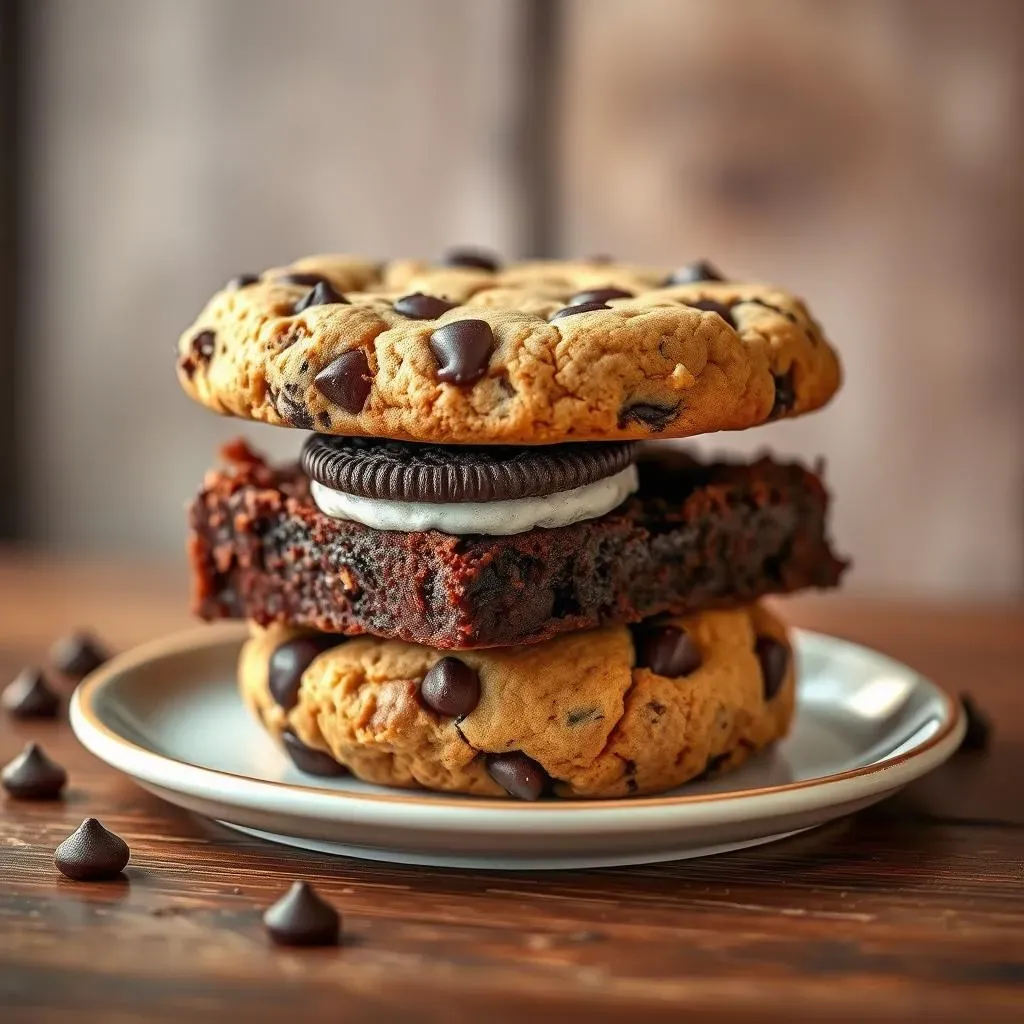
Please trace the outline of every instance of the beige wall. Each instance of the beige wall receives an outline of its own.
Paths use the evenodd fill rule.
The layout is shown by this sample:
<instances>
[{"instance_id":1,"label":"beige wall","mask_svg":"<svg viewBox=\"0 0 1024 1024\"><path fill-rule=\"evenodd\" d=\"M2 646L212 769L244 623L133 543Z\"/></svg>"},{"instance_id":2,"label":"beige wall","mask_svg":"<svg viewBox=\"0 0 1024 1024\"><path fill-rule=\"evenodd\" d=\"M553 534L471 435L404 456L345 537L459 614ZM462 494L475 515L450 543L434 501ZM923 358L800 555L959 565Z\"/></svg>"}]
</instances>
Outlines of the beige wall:
<instances>
[{"instance_id":1,"label":"beige wall","mask_svg":"<svg viewBox=\"0 0 1024 1024\"><path fill-rule=\"evenodd\" d=\"M980 0L968 4L888 0L568 0L558 130L564 249L671 263L706 254L729 270L778 280L807 295L845 354L848 389L826 414L744 436L712 439L746 449L768 446L829 457L840 543L858 559L854 587L996 593L1019 591L1024 580L1024 382L1018 316L1021 256L1022 3ZM26 405L33 433L29 495L37 538L73 547L176 550L181 544L183 505L220 441L243 429L282 456L295 452L299 435L220 421L178 395L170 352L174 338L221 279L317 250L434 253L452 241L473 240L516 254L527 210L512 129L530 67L519 58L524 6L515 0L291 0L41 0L35 7L32 253L26 300L32 375Z\"/></svg>"}]
</instances>

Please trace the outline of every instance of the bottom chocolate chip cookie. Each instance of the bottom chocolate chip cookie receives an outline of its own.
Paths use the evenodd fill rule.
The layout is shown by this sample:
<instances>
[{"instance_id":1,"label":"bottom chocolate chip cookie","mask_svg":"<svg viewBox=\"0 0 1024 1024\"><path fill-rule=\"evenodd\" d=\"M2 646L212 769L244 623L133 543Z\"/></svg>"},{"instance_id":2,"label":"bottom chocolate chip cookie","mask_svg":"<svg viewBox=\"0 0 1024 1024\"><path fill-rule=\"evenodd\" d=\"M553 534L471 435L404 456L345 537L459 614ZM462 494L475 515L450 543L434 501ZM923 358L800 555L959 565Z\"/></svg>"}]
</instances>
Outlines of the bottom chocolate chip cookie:
<instances>
[{"instance_id":1,"label":"bottom chocolate chip cookie","mask_svg":"<svg viewBox=\"0 0 1024 1024\"><path fill-rule=\"evenodd\" d=\"M335 636L256 625L242 652L239 671L243 698L300 769L313 775L353 774L372 783L490 796L600 798L659 793L702 775L731 768L785 733L793 715L795 686L792 650L783 624L759 604L734 610L649 620L634 628L618 627L566 635L535 646L452 653L399 641Z\"/></svg>"}]
</instances>

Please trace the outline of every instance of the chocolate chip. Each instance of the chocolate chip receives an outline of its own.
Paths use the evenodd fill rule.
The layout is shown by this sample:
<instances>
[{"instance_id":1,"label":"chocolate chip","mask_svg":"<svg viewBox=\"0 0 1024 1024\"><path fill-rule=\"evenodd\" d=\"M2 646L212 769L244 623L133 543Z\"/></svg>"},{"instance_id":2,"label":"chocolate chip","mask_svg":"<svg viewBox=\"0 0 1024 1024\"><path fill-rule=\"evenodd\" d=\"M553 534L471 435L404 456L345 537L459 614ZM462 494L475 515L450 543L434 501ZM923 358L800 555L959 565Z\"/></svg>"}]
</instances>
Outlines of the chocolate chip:
<instances>
[{"instance_id":1,"label":"chocolate chip","mask_svg":"<svg viewBox=\"0 0 1024 1024\"><path fill-rule=\"evenodd\" d=\"M984 714L970 695L966 693L960 693L960 700L964 710L966 719L966 731L961 746L961 750L972 751L984 751L989 745L992 729L989 718Z\"/></svg>"},{"instance_id":2,"label":"chocolate chip","mask_svg":"<svg viewBox=\"0 0 1024 1024\"><path fill-rule=\"evenodd\" d=\"M577 304L564 307L553 314L548 318L550 322L566 317L598 310L606 310L610 308L602 301L593 301L589 302L581 302Z\"/></svg>"},{"instance_id":3,"label":"chocolate chip","mask_svg":"<svg viewBox=\"0 0 1024 1024\"><path fill-rule=\"evenodd\" d=\"M12 797L29 800L51 800L59 797L67 781L67 773L62 767L50 759L37 743L29 743L24 750L0 771L0 781L5 789Z\"/></svg>"},{"instance_id":4,"label":"chocolate chip","mask_svg":"<svg viewBox=\"0 0 1024 1024\"><path fill-rule=\"evenodd\" d=\"M607 288L585 291L573 295L569 300L569 306L585 304L603 304L613 299L634 297L632 292L612 287Z\"/></svg>"},{"instance_id":5,"label":"chocolate chip","mask_svg":"<svg viewBox=\"0 0 1024 1024\"><path fill-rule=\"evenodd\" d=\"M324 275L313 272L291 272L280 276L276 279L287 284L303 285L309 287L322 283L328 282L328 280Z\"/></svg>"},{"instance_id":6,"label":"chocolate chip","mask_svg":"<svg viewBox=\"0 0 1024 1024\"><path fill-rule=\"evenodd\" d=\"M50 660L54 668L62 674L72 679L79 680L90 674L108 661L111 655L95 637L85 631L78 631L57 641L50 650Z\"/></svg>"},{"instance_id":7,"label":"chocolate chip","mask_svg":"<svg viewBox=\"0 0 1024 1024\"><path fill-rule=\"evenodd\" d=\"M328 650L344 642L346 638L342 635L322 633L297 637L280 644L270 656L268 666L268 687L277 704L285 710L290 710L296 705L302 676L314 659Z\"/></svg>"},{"instance_id":8,"label":"chocolate chip","mask_svg":"<svg viewBox=\"0 0 1024 1024\"><path fill-rule=\"evenodd\" d=\"M773 637L759 636L755 644L755 651L760 663L763 679L764 699L769 702L778 692L784 682L789 662L789 651L786 645Z\"/></svg>"},{"instance_id":9,"label":"chocolate chip","mask_svg":"<svg viewBox=\"0 0 1024 1024\"><path fill-rule=\"evenodd\" d=\"M665 429L677 416L681 406L681 402L671 406L662 406L651 403L638 402L627 406L621 411L618 422L620 429L632 421L648 427L655 432L659 432Z\"/></svg>"},{"instance_id":10,"label":"chocolate chip","mask_svg":"<svg viewBox=\"0 0 1024 1024\"><path fill-rule=\"evenodd\" d=\"M700 260L679 268L670 275L665 284L672 285L689 284L712 281L724 281L725 277L716 267L706 260Z\"/></svg>"},{"instance_id":11,"label":"chocolate chip","mask_svg":"<svg viewBox=\"0 0 1024 1024\"><path fill-rule=\"evenodd\" d=\"M95 818L90 817L84 820L77 830L60 844L55 853L55 864L62 874L73 879L83 881L111 880L118 877L128 863L130 852L128 845L118 836L108 830Z\"/></svg>"},{"instance_id":12,"label":"chocolate chip","mask_svg":"<svg viewBox=\"0 0 1024 1024\"><path fill-rule=\"evenodd\" d=\"M731 327L735 330L736 324L732 312L732 307L727 304L721 303L713 299L707 298L687 301L686 305L704 311L716 313Z\"/></svg>"},{"instance_id":13,"label":"chocolate chip","mask_svg":"<svg viewBox=\"0 0 1024 1024\"><path fill-rule=\"evenodd\" d=\"M338 912L318 895L308 883L296 881L285 895L267 909L263 916L263 922L271 938L276 944L290 946L320 946L337 945L340 938L341 918Z\"/></svg>"},{"instance_id":14,"label":"chocolate chip","mask_svg":"<svg viewBox=\"0 0 1024 1024\"><path fill-rule=\"evenodd\" d=\"M256 274L243 273L238 275L230 280L225 286L225 290L230 291L234 291L239 290L260 281L260 275Z\"/></svg>"},{"instance_id":15,"label":"chocolate chip","mask_svg":"<svg viewBox=\"0 0 1024 1024\"><path fill-rule=\"evenodd\" d=\"M396 312L411 319L436 319L451 309L455 308L456 304L441 298L420 293L414 293L400 298L394 302L393 307Z\"/></svg>"},{"instance_id":16,"label":"chocolate chip","mask_svg":"<svg viewBox=\"0 0 1024 1024\"><path fill-rule=\"evenodd\" d=\"M347 774L347 769L326 752L314 749L304 744L291 730L287 730L282 733L281 738L286 751L296 768L307 774L322 777L339 777Z\"/></svg>"},{"instance_id":17,"label":"chocolate chip","mask_svg":"<svg viewBox=\"0 0 1024 1024\"><path fill-rule=\"evenodd\" d=\"M457 248L447 251L443 261L446 266L473 268L493 272L497 271L500 266L500 262L494 255L482 250L465 248Z\"/></svg>"},{"instance_id":18,"label":"chocolate chip","mask_svg":"<svg viewBox=\"0 0 1024 1024\"><path fill-rule=\"evenodd\" d=\"M355 349L341 355L316 375L313 382L314 386L325 398L349 413L356 414L362 410L370 393L373 380L366 352L362 349Z\"/></svg>"},{"instance_id":19,"label":"chocolate chip","mask_svg":"<svg viewBox=\"0 0 1024 1024\"><path fill-rule=\"evenodd\" d=\"M453 321L435 330L430 336L429 345L438 365L437 376L438 381L460 384L471 384L484 375L495 342L491 327L486 321L475 319Z\"/></svg>"},{"instance_id":20,"label":"chocolate chip","mask_svg":"<svg viewBox=\"0 0 1024 1024\"><path fill-rule=\"evenodd\" d=\"M427 672L420 685L420 696L424 703L439 714L460 719L472 712L478 705L480 698L480 683L478 673L464 662L454 657L444 657Z\"/></svg>"},{"instance_id":21,"label":"chocolate chip","mask_svg":"<svg viewBox=\"0 0 1024 1024\"><path fill-rule=\"evenodd\" d=\"M532 801L539 799L549 787L550 779L545 770L536 762L520 751L488 755L486 764L488 773L509 795L525 800Z\"/></svg>"},{"instance_id":22,"label":"chocolate chip","mask_svg":"<svg viewBox=\"0 0 1024 1024\"><path fill-rule=\"evenodd\" d=\"M271 400L281 417L285 422L301 429L313 429L312 417L308 409L293 399L286 392L278 392L268 388Z\"/></svg>"},{"instance_id":23,"label":"chocolate chip","mask_svg":"<svg viewBox=\"0 0 1024 1024\"><path fill-rule=\"evenodd\" d=\"M60 706L60 699L50 686L43 672L35 667L27 667L20 672L11 683L7 685L0 696L0 702L5 710L14 717L23 718L50 718L55 717Z\"/></svg>"},{"instance_id":24,"label":"chocolate chip","mask_svg":"<svg viewBox=\"0 0 1024 1024\"><path fill-rule=\"evenodd\" d=\"M793 380L793 367L782 374L772 374L775 385L775 393L770 418L775 419L789 414L794 408L796 401L796 395Z\"/></svg>"},{"instance_id":25,"label":"chocolate chip","mask_svg":"<svg viewBox=\"0 0 1024 1024\"><path fill-rule=\"evenodd\" d=\"M693 782L702 781L713 775L731 756L731 752L727 752L709 757L703 770L689 781Z\"/></svg>"},{"instance_id":26,"label":"chocolate chip","mask_svg":"<svg viewBox=\"0 0 1024 1024\"><path fill-rule=\"evenodd\" d=\"M328 281L321 281L315 285L300 299L296 302L293 308L293 313L298 314L310 308L330 304L349 304L348 300L334 289Z\"/></svg>"},{"instance_id":27,"label":"chocolate chip","mask_svg":"<svg viewBox=\"0 0 1024 1024\"><path fill-rule=\"evenodd\" d=\"M700 667L702 660L700 652L689 633L684 629L671 625L658 626L641 626L634 631L637 667L646 667L657 675L669 678L677 678L689 675Z\"/></svg>"},{"instance_id":28,"label":"chocolate chip","mask_svg":"<svg viewBox=\"0 0 1024 1024\"><path fill-rule=\"evenodd\" d=\"M199 366L208 363L214 354L216 337L214 332L210 330L205 330L197 333L190 341L189 354L182 359L180 365L183 372L191 379Z\"/></svg>"}]
</instances>

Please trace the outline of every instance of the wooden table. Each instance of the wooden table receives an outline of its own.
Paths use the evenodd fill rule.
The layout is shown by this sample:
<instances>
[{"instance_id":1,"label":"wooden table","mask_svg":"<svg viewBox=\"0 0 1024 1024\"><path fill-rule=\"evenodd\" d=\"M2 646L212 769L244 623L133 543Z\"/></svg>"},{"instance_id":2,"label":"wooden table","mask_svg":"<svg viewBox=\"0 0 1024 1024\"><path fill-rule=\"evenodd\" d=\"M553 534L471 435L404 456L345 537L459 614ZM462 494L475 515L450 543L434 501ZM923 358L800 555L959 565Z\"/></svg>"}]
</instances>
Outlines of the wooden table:
<instances>
[{"instance_id":1,"label":"wooden table","mask_svg":"<svg viewBox=\"0 0 1024 1024\"><path fill-rule=\"evenodd\" d=\"M0 803L0 1021L297 1021L414 1021L628 1020L635 1022L701 1019L1024 1020L1024 605L975 607L883 603L834 597L790 600L785 607L792 621L866 642L911 663L951 690L970 690L996 721L995 744L987 754L960 753L950 764L874 809L786 842L709 859L638 868L550 874L486 873L399 867L313 855L247 839L163 804L80 749L66 723L0 721L0 760L7 761L28 739L38 739L72 774L64 804ZM179 569L70 565L0 550L0 680L42 656L51 639L77 625L90 625L118 648L188 625L185 579ZM344 948L298 952L270 947L261 928L260 912L296 878L311 879L344 913L347 942ZM87 884L65 881L53 867L52 850L86 815L95 815L130 842L133 857L124 883Z\"/></svg>"}]
</instances>

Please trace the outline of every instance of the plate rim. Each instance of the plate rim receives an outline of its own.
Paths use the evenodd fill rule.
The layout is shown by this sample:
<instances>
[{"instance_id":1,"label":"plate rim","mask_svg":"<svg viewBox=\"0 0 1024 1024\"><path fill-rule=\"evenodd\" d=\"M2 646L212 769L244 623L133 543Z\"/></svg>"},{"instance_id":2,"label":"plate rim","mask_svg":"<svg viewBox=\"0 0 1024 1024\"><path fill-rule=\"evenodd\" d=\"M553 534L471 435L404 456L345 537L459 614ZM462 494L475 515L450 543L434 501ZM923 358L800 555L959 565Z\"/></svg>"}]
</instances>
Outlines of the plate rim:
<instances>
[{"instance_id":1,"label":"plate rim","mask_svg":"<svg viewBox=\"0 0 1024 1024\"><path fill-rule=\"evenodd\" d=\"M939 730L911 749L872 764L816 778L731 792L610 799L522 802L431 792L429 801L422 799L422 791L397 789L378 793L357 793L282 781L263 779L195 764L143 746L115 731L103 721L96 707L106 690L120 677L157 660L169 659L201 649L241 643L249 634L245 622L229 621L194 627L151 640L119 654L83 680L72 695L69 720L78 739L94 755L124 774L179 792L216 794L212 798L265 807L257 798L305 796L323 805L314 812L340 821L353 814L358 820L383 822L379 815L400 807L410 815L401 822L406 827L434 827L437 812L447 812L463 824L518 829L527 817L535 828L542 823L559 831L571 826L621 828L628 816L630 828L662 826L664 810L700 812L693 824L730 820L746 805L759 818L838 803L865 794L863 783L870 783L867 792L883 793L895 790L940 764L958 748L967 724L961 704L946 691L904 663L860 644L818 632L792 627L793 634L812 643L828 643L887 662L915 676L940 698L945 709ZM311 810L283 805L275 798L274 810L290 817L307 817ZM836 795L828 801L812 800L810 806L800 799L828 788ZM178 778L170 783L165 766L171 766Z\"/></svg>"}]
</instances>

